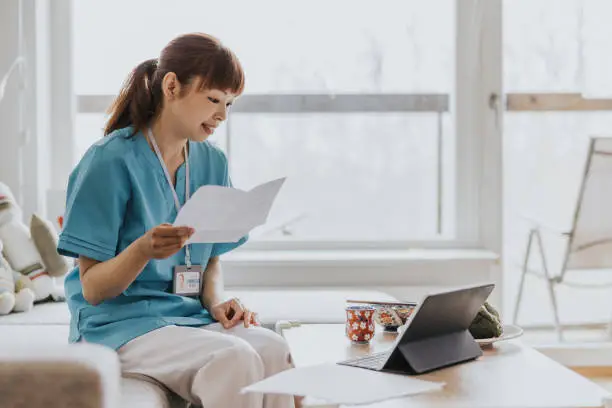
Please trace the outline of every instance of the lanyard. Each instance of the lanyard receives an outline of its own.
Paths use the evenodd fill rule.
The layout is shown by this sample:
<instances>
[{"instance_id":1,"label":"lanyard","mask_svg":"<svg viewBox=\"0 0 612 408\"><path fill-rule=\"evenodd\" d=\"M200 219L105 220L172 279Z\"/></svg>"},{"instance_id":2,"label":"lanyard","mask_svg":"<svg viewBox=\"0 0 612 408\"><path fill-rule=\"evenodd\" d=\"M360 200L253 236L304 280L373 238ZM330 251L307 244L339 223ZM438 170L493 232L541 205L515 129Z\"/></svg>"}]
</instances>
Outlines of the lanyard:
<instances>
[{"instance_id":1,"label":"lanyard","mask_svg":"<svg viewBox=\"0 0 612 408\"><path fill-rule=\"evenodd\" d=\"M168 170L162 157L161 153L150 128L148 131L148 137L153 147L164 172L174 198L177 213L181 210L181 205L176 191ZM184 147L186 178L185 176L185 201L189 200L190 193L189 174L189 161L187 147ZM190 249L188 244L185 248L185 263L187 267L191 267Z\"/></svg>"}]
</instances>

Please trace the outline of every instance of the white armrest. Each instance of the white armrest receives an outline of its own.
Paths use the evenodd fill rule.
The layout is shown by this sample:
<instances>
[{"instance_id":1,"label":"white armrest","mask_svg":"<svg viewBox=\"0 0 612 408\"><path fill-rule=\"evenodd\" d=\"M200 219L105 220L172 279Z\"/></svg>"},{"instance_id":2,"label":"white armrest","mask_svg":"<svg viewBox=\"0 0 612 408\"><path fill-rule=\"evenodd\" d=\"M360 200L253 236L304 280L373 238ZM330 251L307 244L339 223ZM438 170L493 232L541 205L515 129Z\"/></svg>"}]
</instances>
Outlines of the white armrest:
<instances>
[{"instance_id":1,"label":"white armrest","mask_svg":"<svg viewBox=\"0 0 612 408\"><path fill-rule=\"evenodd\" d=\"M119 359L115 351L102 346L91 344L69 344L44 347L13 346L0 348L0 392L3 402L7 402L9 406L44 406L48 408L71 406L114 408L120 406L120 387L121 375Z\"/></svg>"}]
</instances>

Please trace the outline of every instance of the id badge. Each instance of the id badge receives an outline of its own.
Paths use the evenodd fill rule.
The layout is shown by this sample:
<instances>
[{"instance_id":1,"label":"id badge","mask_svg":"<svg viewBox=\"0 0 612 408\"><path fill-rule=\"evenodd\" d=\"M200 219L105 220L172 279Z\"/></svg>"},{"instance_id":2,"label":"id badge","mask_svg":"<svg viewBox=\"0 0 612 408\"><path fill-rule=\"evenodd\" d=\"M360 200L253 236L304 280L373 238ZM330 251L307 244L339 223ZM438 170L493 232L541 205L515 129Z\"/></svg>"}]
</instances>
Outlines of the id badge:
<instances>
[{"instance_id":1,"label":"id badge","mask_svg":"<svg viewBox=\"0 0 612 408\"><path fill-rule=\"evenodd\" d=\"M181 265L174 268L173 281L173 293L182 296L198 296L200 293L202 273L202 269L201 265L192 265L189 267L185 265Z\"/></svg>"}]
</instances>

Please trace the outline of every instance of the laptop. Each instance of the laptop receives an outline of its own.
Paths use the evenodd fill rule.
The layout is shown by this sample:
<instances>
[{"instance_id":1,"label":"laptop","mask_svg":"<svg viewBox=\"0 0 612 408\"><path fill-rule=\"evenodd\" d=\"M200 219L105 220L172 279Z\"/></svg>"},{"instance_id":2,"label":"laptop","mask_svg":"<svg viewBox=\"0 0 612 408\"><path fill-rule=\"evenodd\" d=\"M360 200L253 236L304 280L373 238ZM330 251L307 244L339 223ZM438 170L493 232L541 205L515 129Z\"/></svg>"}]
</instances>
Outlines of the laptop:
<instances>
[{"instance_id":1,"label":"laptop","mask_svg":"<svg viewBox=\"0 0 612 408\"><path fill-rule=\"evenodd\" d=\"M476 359L482 355L482 350L469 331L469 326L493 290L495 285L490 283L453 289L448 291L429 294L422 300L404 326L390 350L340 362L336 364L375 370L412 375L420 374Z\"/></svg>"}]
</instances>

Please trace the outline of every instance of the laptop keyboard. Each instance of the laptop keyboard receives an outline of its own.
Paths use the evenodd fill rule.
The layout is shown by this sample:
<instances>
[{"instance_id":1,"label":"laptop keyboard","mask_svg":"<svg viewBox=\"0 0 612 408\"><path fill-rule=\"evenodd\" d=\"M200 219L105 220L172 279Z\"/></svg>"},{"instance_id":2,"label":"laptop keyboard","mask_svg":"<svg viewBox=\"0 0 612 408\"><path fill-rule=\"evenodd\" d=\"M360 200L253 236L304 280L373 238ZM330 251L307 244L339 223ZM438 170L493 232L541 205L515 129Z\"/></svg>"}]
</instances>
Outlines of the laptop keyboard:
<instances>
[{"instance_id":1,"label":"laptop keyboard","mask_svg":"<svg viewBox=\"0 0 612 408\"><path fill-rule=\"evenodd\" d=\"M361 357L340 362L337 364L369 369L376 370L381 370L391 351L384 351L386 352L374 353L367 356Z\"/></svg>"}]
</instances>

